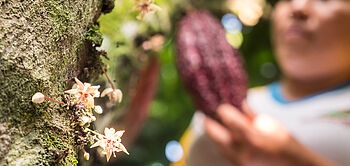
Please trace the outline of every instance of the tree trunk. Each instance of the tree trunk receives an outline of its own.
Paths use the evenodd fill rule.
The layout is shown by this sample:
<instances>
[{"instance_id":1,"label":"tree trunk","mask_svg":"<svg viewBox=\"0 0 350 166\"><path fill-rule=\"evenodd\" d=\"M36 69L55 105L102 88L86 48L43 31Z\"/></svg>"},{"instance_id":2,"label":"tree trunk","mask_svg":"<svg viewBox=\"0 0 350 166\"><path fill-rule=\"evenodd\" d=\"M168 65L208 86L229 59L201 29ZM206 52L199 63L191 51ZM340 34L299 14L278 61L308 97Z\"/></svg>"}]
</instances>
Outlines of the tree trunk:
<instances>
[{"instance_id":1,"label":"tree trunk","mask_svg":"<svg viewBox=\"0 0 350 166\"><path fill-rule=\"evenodd\" d=\"M96 61L100 63L98 56L88 52L94 46L86 46L94 42L87 42L86 35L89 28L97 19L101 12L101 9L107 6L103 0L16 0L0 0L0 127L0 165L77 165L77 149L74 131L70 126L71 122L69 116L68 110L57 103L46 101L40 104L31 103L31 98L34 93L41 92L47 96L60 100L63 93L72 82L72 78L79 75L80 78L91 78L91 72Z\"/></svg>"}]
</instances>

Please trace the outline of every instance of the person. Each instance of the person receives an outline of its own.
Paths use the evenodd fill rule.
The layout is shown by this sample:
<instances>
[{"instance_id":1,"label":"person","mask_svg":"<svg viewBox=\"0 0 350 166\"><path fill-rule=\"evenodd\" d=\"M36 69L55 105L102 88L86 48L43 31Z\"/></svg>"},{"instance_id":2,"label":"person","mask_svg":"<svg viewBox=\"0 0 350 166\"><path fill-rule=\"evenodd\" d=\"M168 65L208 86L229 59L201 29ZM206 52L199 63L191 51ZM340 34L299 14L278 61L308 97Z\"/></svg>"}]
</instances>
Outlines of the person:
<instances>
[{"instance_id":1,"label":"person","mask_svg":"<svg viewBox=\"0 0 350 166\"><path fill-rule=\"evenodd\" d=\"M221 122L212 119L198 112L194 116L190 126L184 135L181 143L189 146L184 146L185 155L183 160L172 165L177 165L181 164L189 166L224 166L228 165L259 166L304 166L313 166L350 165L350 32L350 0L285 0L277 2L272 17L273 32L272 36L276 58L283 74L281 80L263 87L253 88L248 91L247 99L241 110L227 104L220 105L217 110L218 118Z\"/></svg>"}]
</instances>

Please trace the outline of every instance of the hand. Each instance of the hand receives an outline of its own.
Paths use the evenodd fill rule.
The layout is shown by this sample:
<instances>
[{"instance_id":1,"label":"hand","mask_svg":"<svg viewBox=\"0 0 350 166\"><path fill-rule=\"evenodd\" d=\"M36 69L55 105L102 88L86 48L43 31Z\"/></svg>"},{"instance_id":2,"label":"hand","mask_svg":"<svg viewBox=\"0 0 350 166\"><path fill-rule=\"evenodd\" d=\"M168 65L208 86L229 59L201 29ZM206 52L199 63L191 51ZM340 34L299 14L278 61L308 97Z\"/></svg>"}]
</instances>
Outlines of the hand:
<instances>
[{"instance_id":1,"label":"hand","mask_svg":"<svg viewBox=\"0 0 350 166\"><path fill-rule=\"evenodd\" d=\"M266 115L254 115L245 102L241 112L236 108L227 104L220 105L217 111L218 120L222 123L207 117L205 121L205 128L208 135L213 140L220 150L233 164L243 166L296 166L330 166L334 164L319 156L309 150L294 139L283 126L273 119Z\"/></svg>"}]
</instances>

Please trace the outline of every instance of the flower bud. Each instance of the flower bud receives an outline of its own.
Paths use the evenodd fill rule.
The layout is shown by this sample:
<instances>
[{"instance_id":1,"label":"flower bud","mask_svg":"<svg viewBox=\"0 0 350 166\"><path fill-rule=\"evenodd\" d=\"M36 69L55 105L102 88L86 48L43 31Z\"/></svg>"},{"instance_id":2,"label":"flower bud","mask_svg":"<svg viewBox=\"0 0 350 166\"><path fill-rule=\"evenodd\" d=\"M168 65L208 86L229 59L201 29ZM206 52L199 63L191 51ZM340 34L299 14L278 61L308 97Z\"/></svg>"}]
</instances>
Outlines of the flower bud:
<instances>
[{"instance_id":1,"label":"flower bud","mask_svg":"<svg viewBox=\"0 0 350 166\"><path fill-rule=\"evenodd\" d=\"M35 103L42 103L45 99L45 97L42 93L39 92L35 93L32 97L32 102Z\"/></svg>"},{"instance_id":2,"label":"flower bud","mask_svg":"<svg viewBox=\"0 0 350 166\"><path fill-rule=\"evenodd\" d=\"M92 115L91 117L90 117L92 121L96 121L96 117Z\"/></svg>"},{"instance_id":3,"label":"flower bud","mask_svg":"<svg viewBox=\"0 0 350 166\"><path fill-rule=\"evenodd\" d=\"M105 97L103 96L107 95L111 101L116 102L116 101L120 103L122 100L122 91L119 89L115 89L113 90L112 88L108 88L106 89L102 92L101 97Z\"/></svg>"},{"instance_id":4,"label":"flower bud","mask_svg":"<svg viewBox=\"0 0 350 166\"><path fill-rule=\"evenodd\" d=\"M122 91L119 89L115 89L117 90L114 90L112 94L114 96L112 97L115 101L119 101L117 102L121 103L123 95L122 96Z\"/></svg>"},{"instance_id":5,"label":"flower bud","mask_svg":"<svg viewBox=\"0 0 350 166\"><path fill-rule=\"evenodd\" d=\"M95 107L94 111L98 114L102 114L103 112L103 110L101 106L95 106Z\"/></svg>"},{"instance_id":6,"label":"flower bud","mask_svg":"<svg viewBox=\"0 0 350 166\"><path fill-rule=\"evenodd\" d=\"M89 160L90 154L89 156L89 152L88 154L85 150L84 153L84 158L87 160Z\"/></svg>"},{"instance_id":7,"label":"flower bud","mask_svg":"<svg viewBox=\"0 0 350 166\"><path fill-rule=\"evenodd\" d=\"M91 121L91 119L87 116L82 116L80 120L79 126L80 125L81 126L83 126L87 123L90 123Z\"/></svg>"},{"instance_id":8,"label":"flower bud","mask_svg":"<svg viewBox=\"0 0 350 166\"><path fill-rule=\"evenodd\" d=\"M104 96L109 94L114 91L113 90L112 88L111 88L107 88L102 92L101 97L105 97Z\"/></svg>"}]
</instances>

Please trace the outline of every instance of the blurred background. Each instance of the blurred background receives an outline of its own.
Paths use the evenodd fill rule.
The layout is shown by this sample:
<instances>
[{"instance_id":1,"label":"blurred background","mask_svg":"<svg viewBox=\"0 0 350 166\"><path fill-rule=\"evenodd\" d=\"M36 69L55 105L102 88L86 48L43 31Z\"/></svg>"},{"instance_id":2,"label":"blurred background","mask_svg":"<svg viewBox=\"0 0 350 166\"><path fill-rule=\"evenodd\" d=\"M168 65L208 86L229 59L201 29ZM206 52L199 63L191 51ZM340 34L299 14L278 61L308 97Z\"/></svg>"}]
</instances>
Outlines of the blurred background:
<instances>
[{"instance_id":1,"label":"blurred background","mask_svg":"<svg viewBox=\"0 0 350 166\"><path fill-rule=\"evenodd\" d=\"M149 1L116 0L113 11L99 18L100 27L99 31L103 36L103 44L99 49L105 50L108 55L102 59L107 69L107 73L116 86L123 91L123 101L119 104L109 103L106 98L102 98L97 101L103 108L104 112L95 123L96 130L102 132L104 127L113 127L118 130L123 129L127 130L121 141L125 143L130 155L119 153L107 163L104 156L93 150L87 149L91 156L88 162L80 157L79 165L92 165L167 166L173 161L181 160L182 150L178 142L189 124L193 114L196 109L184 88L178 75L174 59L176 52L175 39L178 21L189 11L197 9L206 10L215 16L225 29L226 33L226 39L232 46L240 51L244 59L244 65L249 77L249 87L260 86L275 81L279 76L279 70L274 60L270 37L270 17L275 1L261 0L159 0ZM106 76L102 76L93 83L101 85L103 89L109 87Z\"/></svg>"}]
</instances>

